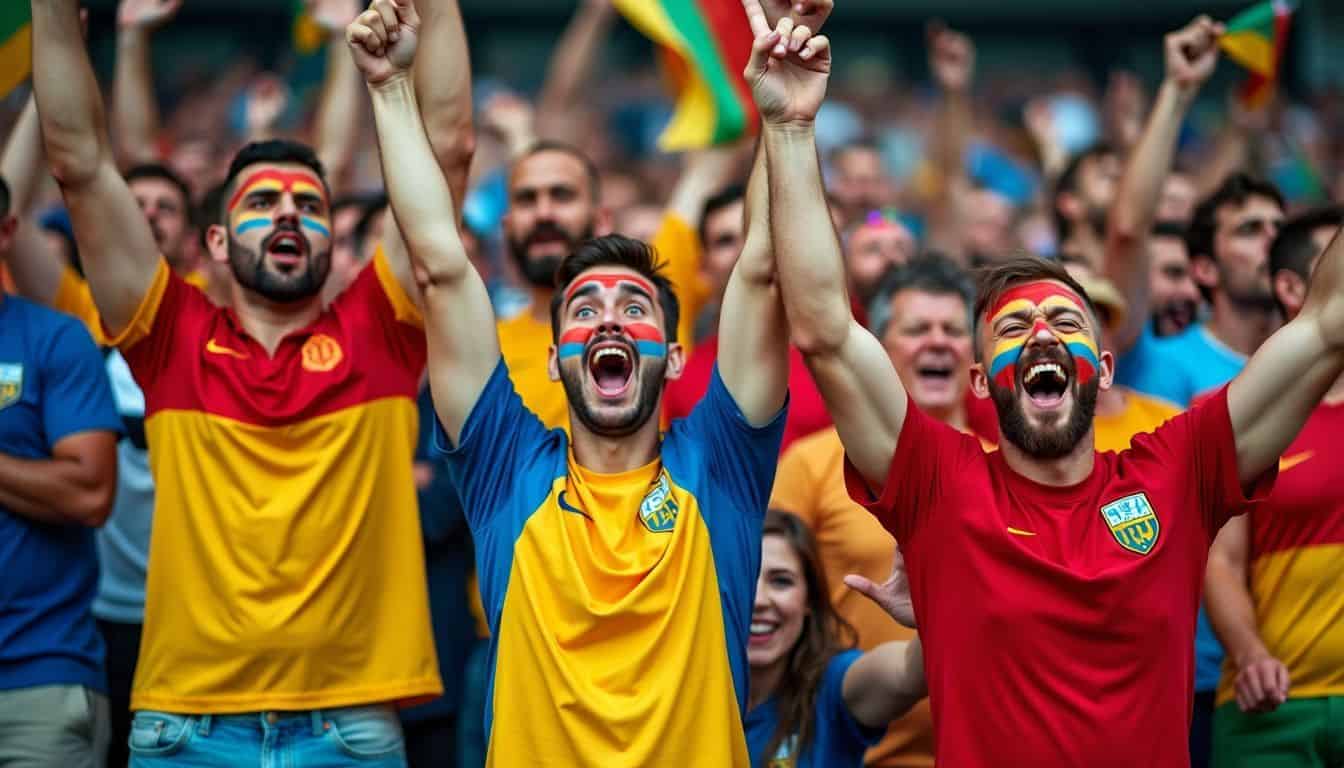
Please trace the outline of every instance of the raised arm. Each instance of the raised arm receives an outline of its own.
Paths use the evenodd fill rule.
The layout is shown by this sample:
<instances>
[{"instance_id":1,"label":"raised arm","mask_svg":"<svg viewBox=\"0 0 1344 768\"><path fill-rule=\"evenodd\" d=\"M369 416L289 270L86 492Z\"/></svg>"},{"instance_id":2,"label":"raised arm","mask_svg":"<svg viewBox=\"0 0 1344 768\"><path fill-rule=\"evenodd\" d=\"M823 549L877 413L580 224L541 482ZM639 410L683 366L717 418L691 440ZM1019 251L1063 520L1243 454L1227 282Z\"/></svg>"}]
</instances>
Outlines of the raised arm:
<instances>
[{"instance_id":1,"label":"raised arm","mask_svg":"<svg viewBox=\"0 0 1344 768\"><path fill-rule=\"evenodd\" d=\"M10 207L19 222L14 242L5 257L18 292L29 299L48 305L54 303L62 278L62 265L60 260L37 234L29 213L41 181L46 173L41 131L34 97L30 96L22 113L13 127L0 158L0 176L9 184L11 194Z\"/></svg>"},{"instance_id":2,"label":"raised arm","mask_svg":"<svg viewBox=\"0 0 1344 768\"><path fill-rule=\"evenodd\" d=\"M60 188L70 215L86 275L105 326L114 335L128 324L155 277L160 257L150 227L117 168L105 126L103 103L81 36L77 0L32 0L33 84L49 167Z\"/></svg>"},{"instance_id":3,"label":"raised arm","mask_svg":"<svg viewBox=\"0 0 1344 768\"><path fill-rule=\"evenodd\" d=\"M964 261L961 223L964 198L971 185L965 172L964 153L971 129L972 113L970 94L974 74L975 46L968 36L935 24L928 30L929 66L941 94L931 138L935 165L938 170L937 194L930 206L929 229L929 243L934 248L955 256L960 261Z\"/></svg>"},{"instance_id":4,"label":"raised arm","mask_svg":"<svg viewBox=\"0 0 1344 768\"><path fill-rule=\"evenodd\" d=\"M475 149L470 58L458 0L416 0L422 23L420 52L414 66L414 83L424 125L435 157L446 178L459 216L466 194L468 176Z\"/></svg>"},{"instance_id":5,"label":"raised arm","mask_svg":"<svg viewBox=\"0 0 1344 768\"><path fill-rule=\"evenodd\" d=\"M346 188L362 120L356 117L360 112L360 76L348 49L342 44L345 31L360 8L354 0L305 0L310 15L327 35L325 77L315 119L314 146L332 184L338 191Z\"/></svg>"},{"instance_id":6,"label":"raised arm","mask_svg":"<svg viewBox=\"0 0 1344 768\"><path fill-rule=\"evenodd\" d=\"M154 30L171 20L181 7L182 0L122 0L118 8L116 48L112 100L112 124L117 158L124 167L160 161L157 143L160 127L159 111L154 92L151 64L151 40Z\"/></svg>"},{"instance_id":7,"label":"raised arm","mask_svg":"<svg viewBox=\"0 0 1344 768\"><path fill-rule=\"evenodd\" d=\"M1337 232L1313 273L1305 305L1299 315L1276 332L1257 350L1241 373L1228 385L1228 408L1235 437L1240 478L1247 486L1274 466L1329 388L1344 370L1344 238Z\"/></svg>"},{"instance_id":8,"label":"raised arm","mask_svg":"<svg viewBox=\"0 0 1344 768\"><path fill-rule=\"evenodd\" d=\"M545 138L562 140L569 143L578 143L582 137L578 134L582 129L576 117L576 106L584 103L585 92L598 51L615 17L612 0L581 0L573 16L558 40L547 68L547 76L538 98L538 128Z\"/></svg>"},{"instance_id":9,"label":"raised arm","mask_svg":"<svg viewBox=\"0 0 1344 768\"><path fill-rule=\"evenodd\" d=\"M786 51L787 39L794 39L791 20L784 18L772 32L758 0L743 0L756 39L745 75L763 121L762 139L767 155L770 221L780 287L793 340L802 352L833 417L850 459L874 488L884 483L905 417L908 398L881 344L853 319L847 295L841 249L827 210L812 124L824 98L830 66L829 47L825 37L811 37L800 51Z\"/></svg>"},{"instance_id":10,"label":"raised arm","mask_svg":"<svg viewBox=\"0 0 1344 768\"><path fill-rule=\"evenodd\" d=\"M495 320L484 282L469 261L459 234L457 217L444 213L455 210L452 192L434 156L421 116L410 73L415 54L420 19L411 0L377 0L348 27L347 38L355 61L365 79L372 100L385 183L391 206L408 250L425 317L429 357L429 376L436 412L449 437L456 443L466 420L500 358Z\"/></svg>"},{"instance_id":11,"label":"raised arm","mask_svg":"<svg viewBox=\"0 0 1344 768\"><path fill-rule=\"evenodd\" d=\"M1125 325L1108 340L1117 354L1127 351L1139 337L1148 318L1149 285L1148 244L1163 183L1171 168L1181 124L1202 85L1214 71L1218 56L1216 40L1222 29L1207 17L1201 16L1179 31L1168 34L1164 40L1166 74L1138 143L1128 160L1115 203L1108 216L1104 268L1107 277L1124 291L1128 306Z\"/></svg>"}]
</instances>

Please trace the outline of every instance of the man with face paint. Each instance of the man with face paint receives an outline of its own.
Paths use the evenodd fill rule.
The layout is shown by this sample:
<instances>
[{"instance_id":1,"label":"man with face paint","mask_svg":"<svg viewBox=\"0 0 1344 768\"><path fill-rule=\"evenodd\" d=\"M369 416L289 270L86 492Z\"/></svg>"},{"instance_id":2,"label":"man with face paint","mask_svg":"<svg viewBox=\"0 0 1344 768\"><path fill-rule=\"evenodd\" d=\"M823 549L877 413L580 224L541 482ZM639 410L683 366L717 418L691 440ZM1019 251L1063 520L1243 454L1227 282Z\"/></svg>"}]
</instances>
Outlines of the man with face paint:
<instances>
[{"instance_id":1,"label":"man with face paint","mask_svg":"<svg viewBox=\"0 0 1344 768\"><path fill-rule=\"evenodd\" d=\"M131 766L170 764L257 766L276 760L293 764L404 766L403 738L395 707L429 699L442 691L431 632L413 468L418 422L416 402L426 357L425 336L404 246L392 225L374 261L328 307L320 294L331 267L330 193L321 163L307 146L281 140L250 144L233 157L206 242L212 260L232 272L228 308L217 307L172 272L156 250L154 237L111 159L98 90L80 35L74 0L35 0L32 9L36 97L49 164L63 191L103 326L143 389L156 498L146 586L144 634L131 699ZM444 78L439 53L424 60L435 73L424 94L428 120L454 99L434 90L460 78ZM426 46L438 52L456 15L427 0ZM464 179L465 167L449 166L444 174Z\"/></svg>"},{"instance_id":2,"label":"man with face paint","mask_svg":"<svg viewBox=\"0 0 1344 768\"><path fill-rule=\"evenodd\" d=\"M548 429L520 398L500 349L486 287L469 260L451 211L453 196L434 164L405 71L414 59L418 16L410 0L377 0L347 33L372 99L389 198L408 243L425 312L431 388L441 429L437 439L462 498L477 549L477 570L492 642L487 719L488 766L749 764L743 727L746 691L746 655L764 512L783 428L788 345L763 220L764 180L756 173L749 196L750 222L743 253L725 291L718 369L699 408L661 434L658 414L665 382L681 373L684 355L678 336L679 303L648 244L615 235L586 241L559 263L550 308L552 343L545 365L566 393L572 439L561 429ZM378 23L378 13L391 8L398 18L395 27Z\"/></svg>"},{"instance_id":3,"label":"man with face paint","mask_svg":"<svg viewBox=\"0 0 1344 768\"><path fill-rule=\"evenodd\" d=\"M802 350L835 419L845 450L849 489L901 543L925 653L938 761L961 767L1017 765L1188 766L1188 731L1193 690L1194 636L1203 573L1210 543L1228 517L1245 511L1272 488L1280 457L1315 406L1344 369L1344 239L1336 238L1316 273L1301 314L1268 340L1229 385L1119 453L1095 451L1091 421L1098 392L1113 383L1113 354L1099 346L1096 316L1084 290L1055 263L1031 259L1009 261L986 273L975 308L977 361L971 380L977 395L994 399L1001 427L999 451L986 455L978 441L937 422L913 405L878 341L852 320L845 297L843 264L834 232L826 226L813 126L830 70L829 51L818 51L801 63L754 60L746 73L765 126L762 138L769 162L771 220L781 287L793 339Z\"/></svg>"}]
</instances>

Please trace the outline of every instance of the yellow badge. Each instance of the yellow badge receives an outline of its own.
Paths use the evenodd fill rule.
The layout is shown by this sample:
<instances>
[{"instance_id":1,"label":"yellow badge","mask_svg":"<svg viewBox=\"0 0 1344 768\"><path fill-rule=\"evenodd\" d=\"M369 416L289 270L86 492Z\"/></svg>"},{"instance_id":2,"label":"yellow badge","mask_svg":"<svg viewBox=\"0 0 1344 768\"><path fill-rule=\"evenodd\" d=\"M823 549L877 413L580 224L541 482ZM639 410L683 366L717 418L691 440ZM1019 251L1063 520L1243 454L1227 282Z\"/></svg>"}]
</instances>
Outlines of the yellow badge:
<instances>
[{"instance_id":1,"label":"yellow badge","mask_svg":"<svg viewBox=\"0 0 1344 768\"><path fill-rule=\"evenodd\" d=\"M23 376L23 365L19 363L0 363L0 409L6 408L19 400L22 392Z\"/></svg>"},{"instance_id":2,"label":"yellow badge","mask_svg":"<svg viewBox=\"0 0 1344 768\"><path fill-rule=\"evenodd\" d=\"M343 351L339 343L330 336L323 334L315 334L306 341L301 350L302 365L305 370L313 372L328 372L337 367L343 360Z\"/></svg>"}]
</instances>

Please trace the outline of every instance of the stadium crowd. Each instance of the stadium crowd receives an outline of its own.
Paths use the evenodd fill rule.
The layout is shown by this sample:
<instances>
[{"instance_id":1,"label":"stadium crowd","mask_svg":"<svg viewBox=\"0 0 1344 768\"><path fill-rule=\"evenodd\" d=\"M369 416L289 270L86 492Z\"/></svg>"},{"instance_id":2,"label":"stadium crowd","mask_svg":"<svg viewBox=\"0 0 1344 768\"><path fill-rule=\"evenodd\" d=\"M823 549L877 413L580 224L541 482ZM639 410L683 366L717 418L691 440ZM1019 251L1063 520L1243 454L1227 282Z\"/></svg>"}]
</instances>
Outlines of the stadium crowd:
<instances>
[{"instance_id":1,"label":"stadium crowd","mask_svg":"<svg viewBox=\"0 0 1344 768\"><path fill-rule=\"evenodd\" d=\"M721 0L749 20L753 42L744 78L760 123L736 143L669 156L632 151L615 113L646 96L649 76L602 73L598 55L619 13L610 0L583 0L557 42L542 89L530 96L474 75L458 0L305 0L327 43L324 82L299 129L284 81L240 67L160 109L150 51L183 0L119 0L112 83L99 86L76 0L31 1L32 87L15 95L0 176L0 768L39 766L934 766L1331 766L1344 764L1344 474L1328 443L1344 432L1344 112L1330 95L1250 105L1229 97L1222 121L1192 118L1219 61L1223 23L1201 16L1160 39L1164 75L1152 88L1120 71L1100 90L1070 74L1045 84L978 70L975 41L939 23L927 28L928 87L893 94L832 75L847 47L824 33L835 0Z\"/></svg>"}]
</instances>

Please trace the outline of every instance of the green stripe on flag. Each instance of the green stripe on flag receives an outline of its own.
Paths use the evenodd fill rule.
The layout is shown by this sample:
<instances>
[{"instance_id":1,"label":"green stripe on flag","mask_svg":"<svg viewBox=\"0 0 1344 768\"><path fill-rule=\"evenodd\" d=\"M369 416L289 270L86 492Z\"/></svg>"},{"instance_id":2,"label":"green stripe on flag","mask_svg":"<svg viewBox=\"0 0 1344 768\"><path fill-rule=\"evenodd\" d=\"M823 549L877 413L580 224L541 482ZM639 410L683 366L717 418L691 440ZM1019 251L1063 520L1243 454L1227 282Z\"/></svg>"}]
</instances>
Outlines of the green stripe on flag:
<instances>
[{"instance_id":1,"label":"green stripe on flag","mask_svg":"<svg viewBox=\"0 0 1344 768\"><path fill-rule=\"evenodd\" d=\"M689 59L692 67L698 71L702 80L710 91L715 107L715 123L711 131L712 143L718 144L734 140L743 134L746 122L745 115L732 82L726 72L715 41L695 0L662 0L662 4L668 16L689 47Z\"/></svg>"},{"instance_id":2,"label":"green stripe on flag","mask_svg":"<svg viewBox=\"0 0 1344 768\"><path fill-rule=\"evenodd\" d=\"M0 0L0 41L6 41L30 23L30 4L25 0Z\"/></svg>"},{"instance_id":3,"label":"green stripe on flag","mask_svg":"<svg viewBox=\"0 0 1344 768\"><path fill-rule=\"evenodd\" d=\"M0 96L6 95L28 77L31 67L31 32L29 3L12 0L0 0L0 45Z\"/></svg>"}]
</instances>

